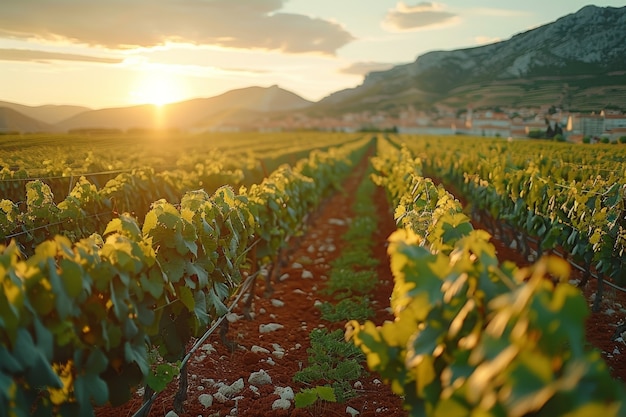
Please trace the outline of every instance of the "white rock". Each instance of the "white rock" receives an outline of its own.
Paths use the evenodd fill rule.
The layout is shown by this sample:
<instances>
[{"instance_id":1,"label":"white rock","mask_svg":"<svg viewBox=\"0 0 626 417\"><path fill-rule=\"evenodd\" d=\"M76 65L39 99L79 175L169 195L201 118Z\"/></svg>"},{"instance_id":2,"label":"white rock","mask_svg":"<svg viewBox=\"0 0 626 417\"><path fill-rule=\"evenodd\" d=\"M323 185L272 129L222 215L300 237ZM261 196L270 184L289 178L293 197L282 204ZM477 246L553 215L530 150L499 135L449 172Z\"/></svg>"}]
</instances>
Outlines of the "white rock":
<instances>
[{"instance_id":1,"label":"white rock","mask_svg":"<svg viewBox=\"0 0 626 417\"><path fill-rule=\"evenodd\" d=\"M282 301L277 299L273 299L272 298L271 303L274 307L282 307L286 304Z\"/></svg>"},{"instance_id":2,"label":"white rock","mask_svg":"<svg viewBox=\"0 0 626 417\"><path fill-rule=\"evenodd\" d=\"M272 313L272 314L269 315L270 318L274 320L277 318L277 315Z\"/></svg>"},{"instance_id":3,"label":"white rock","mask_svg":"<svg viewBox=\"0 0 626 417\"><path fill-rule=\"evenodd\" d=\"M262 369L260 371L251 373L248 379L248 383L252 385L259 386L272 383L272 380L268 373Z\"/></svg>"},{"instance_id":4,"label":"white rock","mask_svg":"<svg viewBox=\"0 0 626 417\"><path fill-rule=\"evenodd\" d=\"M173 411L169 411L165 416L166 417L179 417L177 413L172 410Z\"/></svg>"},{"instance_id":5,"label":"white rock","mask_svg":"<svg viewBox=\"0 0 626 417\"><path fill-rule=\"evenodd\" d=\"M250 350L252 351L250 352L257 353L268 354L271 352L267 349L256 345L253 345Z\"/></svg>"},{"instance_id":6,"label":"white rock","mask_svg":"<svg viewBox=\"0 0 626 417\"><path fill-rule=\"evenodd\" d=\"M314 307L317 307L323 304L320 300L315 300L314 303Z\"/></svg>"},{"instance_id":7,"label":"white rock","mask_svg":"<svg viewBox=\"0 0 626 417\"><path fill-rule=\"evenodd\" d=\"M336 246L333 244L328 244L326 245L322 245L319 250L321 252L331 252L331 253L336 251Z\"/></svg>"},{"instance_id":8,"label":"white rock","mask_svg":"<svg viewBox=\"0 0 626 417\"><path fill-rule=\"evenodd\" d=\"M260 396L260 393L259 388L253 385L250 385L249 388L254 394L255 392L255 395Z\"/></svg>"},{"instance_id":9,"label":"white rock","mask_svg":"<svg viewBox=\"0 0 626 417\"><path fill-rule=\"evenodd\" d=\"M266 363L272 366L273 366L277 363L270 357L265 360Z\"/></svg>"},{"instance_id":10,"label":"white rock","mask_svg":"<svg viewBox=\"0 0 626 417\"><path fill-rule=\"evenodd\" d=\"M218 391L214 396L214 400L220 403L224 403L228 401L230 399Z\"/></svg>"},{"instance_id":11,"label":"white rock","mask_svg":"<svg viewBox=\"0 0 626 417\"><path fill-rule=\"evenodd\" d=\"M295 262L292 264L292 268L296 269L300 269L304 267L303 266L301 263Z\"/></svg>"},{"instance_id":12,"label":"white rock","mask_svg":"<svg viewBox=\"0 0 626 417\"><path fill-rule=\"evenodd\" d=\"M202 385L198 385L196 388L197 391L204 391L205 389L206 388Z\"/></svg>"},{"instance_id":13,"label":"white rock","mask_svg":"<svg viewBox=\"0 0 626 417\"><path fill-rule=\"evenodd\" d=\"M239 319L243 317L235 313L230 313L226 315L226 319L227 319L229 323L233 323L239 320Z\"/></svg>"},{"instance_id":14,"label":"white rock","mask_svg":"<svg viewBox=\"0 0 626 417\"><path fill-rule=\"evenodd\" d=\"M346 413L352 416L353 417L359 415L360 413L359 411L349 406L346 409Z\"/></svg>"},{"instance_id":15,"label":"white rock","mask_svg":"<svg viewBox=\"0 0 626 417\"><path fill-rule=\"evenodd\" d=\"M312 279L314 277L312 272L311 272L307 270L303 270L301 277L303 279Z\"/></svg>"},{"instance_id":16,"label":"white rock","mask_svg":"<svg viewBox=\"0 0 626 417\"><path fill-rule=\"evenodd\" d=\"M353 386L354 388L358 390L363 389L363 385L361 381L356 381Z\"/></svg>"},{"instance_id":17,"label":"white rock","mask_svg":"<svg viewBox=\"0 0 626 417\"><path fill-rule=\"evenodd\" d=\"M272 410L286 410L290 408L292 403L288 400L284 400L286 399L278 398L280 399L275 400L272 405Z\"/></svg>"},{"instance_id":18,"label":"white rock","mask_svg":"<svg viewBox=\"0 0 626 417\"><path fill-rule=\"evenodd\" d=\"M293 389L290 387L275 387L274 394L279 395L281 399L287 400L290 401L294 400L295 397Z\"/></svg>"},{"instance_id":19,"label":"white rock","mask_svg":"<svg viewBox=\"0 0 626 417\"><path fill-rule=\"evenodd\" d=\"M212 344L208 343L206 343L199 348L202 350L203 350L210 355L211 353L215 352L215 349Z\"/></svg>"},{"instance_id":20,"label":"white rock","mask_svg":"<svg viewBox=\"0 0 626 417\"><path fill-rule=\"evenodd\" d=\"M200 380L202 381L201 382L206 385L211 386L215 386L216 384L214 379L210 378L211 379L204 378Z\"/></svg>"},{"instance_id":21,"label":"white rock","mask_svg":"<svg viewBox=\"0 0 626 417\"><path fill-rule=\"evenodd\" d=\"M200 354L195 357L194 360L199 363L204 361L206 359L206 355L204 354Z\"/></svg>"},{"instance_id":22,"label":"white rock","mask_svg":"<svg viewBox=\"0 0 626 417\"><path fill-rule=\"evenodd\" d=\"M259 314L265 314L266 312L265 308L260 308L259 310Z\"/></svg>"},{"instance_id":23,"label":"white rock","mask_svg":"<svg viewBox=\"0 0 626 417\"><path fill-rule=\"evenodd\" d=\"M282 274L279 278L279 281L282 282L283 282L289 278L289 274L287 273Z\"/></svg>"},{"instance_id":24,"label":"white rock","mask_svg":"<svg viewBox=\"0 0 626 417\"><path fill-rule=\"evenodd\" d=\"M259 325L259 333L267 333L271 332L284 328L284 326L280 324L276 323L271 323L267 324L263 324Z\"/></svg>"},{"instance_id":25,"label":"white rock","mask_svg":"<svg viewBox=\"0 0 626 417\"><path fill-rule=\"evenodd\" d=\"M209 394L201 394L198 398L199 402L206 408L211 407L213 403L213 396Z\"/></svg>"},{"instance_id":26,"label":"white rock","mask_svg":"<svg viewBox=\"0 0 626 417\"><path fill-rule=\"evenodd\" d=\"M382 384L382 382L378 379L374 379L372 382L376 385L378 386Z\"/></svg>"},{"instance_id":27,"label":"white rock","mask_svg":"<svg viewBox=\"0 0 626 417\"><path fill-rule=\"evenodd\" d=\"M294 292L293 293L301 295L305 295L308 294L300 289L296 289L292 291Z\"/></svg>"},{"instance_id":28,"label":"white rock","mask_svg":"<svg viewBox=\"0 0 626 417\"><path fill-rule=\"evenodd\" d=\"M615 347L612 353L614 354L612 355L617 355L621 354L620 350L616 347Z\"/></svg>"},{"instance_id":29,"label":"white rock","mask_svg":"<svg viewBox=\"0 0 626 417\"><path fill-rule=\"evenodd\" d=\"M307 252L311 253L315 252L315 247L313 245L309 245L307 249Z\"/></svg>"},{"instance_id":30,"label":"white rock","mask_svg":"<svg viewBox=\"0 0 626 417\"><path fill-rule=\"evenodd\" d=\"M344 220L335 218L332 218L328 220L328 223L332 225L343 226L347 223Z\"/></svg>"},{"instance_id":31,"label":"white rock","mask_svg":"<svg viewBox=\"0 0 626 417\"><path fill-rule=\"evenodd\" d=\"M229 385L224 384L218 389L218 393L215 395L215 399L219 399L218 398L219 393L228 399L230 399L244 389L244 383L243 378L241 378Z\"/></svg>"}]
</instances>

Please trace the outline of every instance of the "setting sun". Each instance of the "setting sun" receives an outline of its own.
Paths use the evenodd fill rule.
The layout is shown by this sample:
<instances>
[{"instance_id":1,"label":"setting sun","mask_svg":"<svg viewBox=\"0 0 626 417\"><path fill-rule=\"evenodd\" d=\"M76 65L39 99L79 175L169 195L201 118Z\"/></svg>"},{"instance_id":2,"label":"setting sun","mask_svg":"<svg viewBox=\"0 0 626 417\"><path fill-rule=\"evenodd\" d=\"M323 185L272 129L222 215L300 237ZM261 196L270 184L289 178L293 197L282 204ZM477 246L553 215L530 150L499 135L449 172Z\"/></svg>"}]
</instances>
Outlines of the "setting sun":
<instances>
[{"instance_id":1,"label":"setting sun","mask_svg":"<svg viewBox=\"0 0 626 417\"><path fill-rule=\"evenodd\" d=\"M160 72L149 72L142 75L136 82L133 89L130 92L130 102L137 104L153 104L159 106L165 104L184 100L186 96L186 86L175 74Z\"/></svg>"}]
</instances>

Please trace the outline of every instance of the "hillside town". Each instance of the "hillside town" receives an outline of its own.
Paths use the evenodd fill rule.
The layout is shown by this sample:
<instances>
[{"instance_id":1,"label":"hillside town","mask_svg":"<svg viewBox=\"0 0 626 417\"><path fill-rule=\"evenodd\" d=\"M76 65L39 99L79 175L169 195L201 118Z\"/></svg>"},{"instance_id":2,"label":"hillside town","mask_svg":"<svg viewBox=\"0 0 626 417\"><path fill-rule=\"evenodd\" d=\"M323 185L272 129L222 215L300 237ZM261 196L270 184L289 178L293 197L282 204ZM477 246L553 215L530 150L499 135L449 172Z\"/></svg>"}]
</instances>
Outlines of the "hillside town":
<instances>
[{"instance_id":1,"label":"hillside town","mask_svg":"<svg viewBox=\"0 0 626 417\"><path fill-rule=\"evenodd\" d=\"M255 130L267 132L297 130L314 130L347 132L368 131L390 131L407 134L460 135L512 138L552 138L560 134L559 139L571 142L616 142L626 135L626 114L618 110L603 109L596 113L570 112L551 106L544 106L540 108L500 108L485 110L474 110L470 108L462 111L439 106L432 111L423 111L410 108L395 115L382 112L372 112L350 113L337 117L313 117L300 113L295 113L283 118L267 118L263 120L245 124L227 123L214 126L208 129L214 131L230 131Z\"/></svg>"}]
</instances>

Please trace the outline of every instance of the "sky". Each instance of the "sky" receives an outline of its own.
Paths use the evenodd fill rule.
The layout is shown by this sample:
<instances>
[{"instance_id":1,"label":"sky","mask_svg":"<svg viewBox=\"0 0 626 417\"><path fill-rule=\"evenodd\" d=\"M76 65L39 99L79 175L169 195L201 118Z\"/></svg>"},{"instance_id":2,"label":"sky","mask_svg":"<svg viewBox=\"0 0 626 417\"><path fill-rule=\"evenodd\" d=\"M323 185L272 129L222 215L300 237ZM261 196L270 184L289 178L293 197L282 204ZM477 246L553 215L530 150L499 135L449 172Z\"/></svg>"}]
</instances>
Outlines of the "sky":
<instances>
[{"instance_id":1,"label":"sky","mask_svg":"<svg viewBox=\"0 0 626 417\"><path fill-rule=\"evenodd\" d=\"M381 0L1 0L0 5L0 100L33 106L48 104L71 104L93 108L120 107L145 103L160 104L200 97L212 97L237 88L278 85L311 101L317 101L333 92L361 84L366 73L410 62L426 52L473 47L508 39L514 35L554 21L587 5L623 7L624 1L544 0L448 0L444 2Z\"/></svg>"}]
</instances>

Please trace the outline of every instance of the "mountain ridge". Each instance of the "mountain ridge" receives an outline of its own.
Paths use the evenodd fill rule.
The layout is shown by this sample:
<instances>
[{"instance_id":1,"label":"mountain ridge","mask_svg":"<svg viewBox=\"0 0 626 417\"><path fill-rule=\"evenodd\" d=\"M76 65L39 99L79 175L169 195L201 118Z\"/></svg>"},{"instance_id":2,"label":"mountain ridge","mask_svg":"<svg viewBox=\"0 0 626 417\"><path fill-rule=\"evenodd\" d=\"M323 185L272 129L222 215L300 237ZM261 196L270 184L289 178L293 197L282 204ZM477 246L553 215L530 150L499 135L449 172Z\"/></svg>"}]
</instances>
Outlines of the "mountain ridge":
<instances>
[{"instance_id":1,"label":"mountain ridge","mask_svg":"<svg viewBox=\"0 0 626 417\"><path fill-rule=\"evenodd\" d=\"M620 72L626 70L626 63L623 58L626 54L626 7L609 7L585 6L578 11L536 28L516 34L509 39L486 45L447 51L432 51L421 55L413 62L396 66L388 70L369 73L360 86L336 92L316 103L310 110L318 112L339 111L359 111L368 106L373 110L398 107L392 101L399 97L399 107L410 105L421 108L430 106L434 103L462 108L474 101L479 105L520 105L529 96L524 92L534 88L571 89L575 91L552 91L547 98L564 107L579 106L587 95L585 83L580 77L609 77L608 82L597 83L594 87L621 85L619 106L626 108L626 91ZM476 97L459 95L457 88L480 83L484 91L489 88L496 88L495 95L500 96L498 103ZM498 87L504 81L509 92L508 99L502 99L503 89ZM563 82L545 82L545 77L559 77ZM371 106L372 96L379 96L375 106ZM481 95L481 91L471 90L474 96ZM532 86L525 88L526 81L531 81Z\"/></svg>"},{"instance_id":2,"label":"mountain ridge","mask_svg":"<svg viewBox=\"0 0 626 417\"><path fill-rule=\"evenodd\" d=\"M383 111L397 113L407 108L430 109L440 106L460 110L469 108L557 106L566 110L595 111L612 106L626 110L626 60L626 30L626 7L599 7L590 5L542 26L512 35L509 39L485 45L446 51L431 51L417 57L413 62L394 66L390 70L369 72L359 86L337 91L316 102L309 101L276 85L265 87L254 86L229 91L214 97L193 99L161 106L147 105L108 108L94 110L77 106L53 106L54 115L35 117L36 112L45 113L46 106L32 107L0 101L0 107L8 107L34 119L50 122L39 126L59 131L95 128L123 129L152 128L204 129L223 124L246 123L280 117L296 112L314 117L339 116L346 113ZM70 116L59 121L62 111Z\"/></svg>"}]
</instances>

